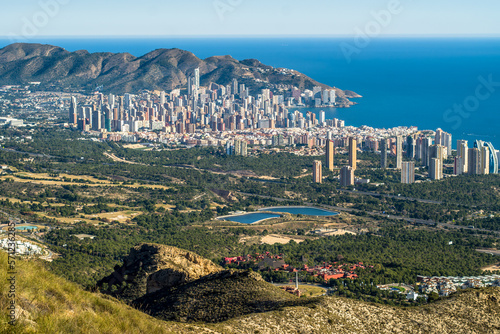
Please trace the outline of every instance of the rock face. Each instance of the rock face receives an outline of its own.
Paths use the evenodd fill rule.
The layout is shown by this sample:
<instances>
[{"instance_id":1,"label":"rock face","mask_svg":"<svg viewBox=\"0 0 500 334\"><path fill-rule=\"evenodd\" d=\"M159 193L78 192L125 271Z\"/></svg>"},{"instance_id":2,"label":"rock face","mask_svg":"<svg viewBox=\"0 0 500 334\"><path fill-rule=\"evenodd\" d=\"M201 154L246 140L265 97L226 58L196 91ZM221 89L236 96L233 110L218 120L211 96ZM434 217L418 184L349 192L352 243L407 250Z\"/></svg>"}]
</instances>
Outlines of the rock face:
<instances>
[{"instance_id":1,"label":"rock face","mask_svg":"<svg viewBox=\"0 0 500 334\"><path fill-rule=\"evenodd\" d=\"M124 260L123 266L119 267L115 267L115 271L109 276L101 280L98 284L103 290L112 294L121 299L130 301L161 289L174 287L197 279L204 276L221 271L223 269L209 260L205 259L194 253L177 248L163 245L153 244L142 244L131 249L130 253Z\"/></svg>"},{"instance_id":2,"label":"rock face","mask_svg":"<svg viewBox=\"0 0 500 334\"><path fill-rule=\"evenodd\" d=\"M287 306L302 306L314 304L314 300L304 298L300 299L264 281L259 273L237 270L226 270L221 272L205 276L197 280L171 288L165 288L153 294L149 294L134 301L132 305L159 319L187 322L205 322L216 323L248 314L266 312L277 310Z\"/></svg>"},{"instance_id":3,"label":"rock face","mask_svg":"<svg viewBox=\"0 0 500 334\"><path fill-rule=\"evenodd\" d=\"M238 61L230 56L214 56L202 60L190 52L178 49L158 49L138 58L128 53L90 53L84 50L71 52L56 46L36 44L19 43L9 45L0 50L0 85L26 84L30 82L42 82L38 88L48 90L81 90L89 92L99 86L103 86L103 92L116 94L135 93L143 89L154 90L170 90L187 86L188 77L193 75L195 69L199 67L201 84L207 86L212 82L228 86L235 78L250 89L252 94L270 86L291 85L303 90L319 86L326 88L332 88L298 72L284 76L280 70L263 64L254 59ZM353 104L341 89L335 88L339 105L346 106ZM352 92L350 96L355 97Z\"/></svg>"}]
</instances>

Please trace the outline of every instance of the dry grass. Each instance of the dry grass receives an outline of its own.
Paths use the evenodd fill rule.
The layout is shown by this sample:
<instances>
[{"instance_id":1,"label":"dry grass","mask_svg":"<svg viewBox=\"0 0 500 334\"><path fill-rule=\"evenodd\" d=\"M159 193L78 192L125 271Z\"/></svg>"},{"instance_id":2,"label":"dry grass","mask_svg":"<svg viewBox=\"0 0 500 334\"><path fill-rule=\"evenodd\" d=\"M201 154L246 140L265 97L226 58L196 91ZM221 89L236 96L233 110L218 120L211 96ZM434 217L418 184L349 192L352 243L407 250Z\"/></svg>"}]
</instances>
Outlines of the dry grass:
<instances>
[{"instance_id":1,"label":"dry grass","mask_svg":"<svg viewBox=\"0 0 500 334\"><path fill-rule=\"evenodd\" d=\"M109 297L84 291L76 285L56 276L44 269L40 263L17 260L16 281L16 303L18 322L16 326L9 325L7 315L5 311L10 300L4 292L8 290L7 271L2 268L7 268L7 256L5 252L0 252L0 285L2 293L0 297L0 333L108 333L112 334L131 333L191 333L202 332L201 329L190 326L164 322L153 318L118 301Z\"/></svg>"}]
</instances>

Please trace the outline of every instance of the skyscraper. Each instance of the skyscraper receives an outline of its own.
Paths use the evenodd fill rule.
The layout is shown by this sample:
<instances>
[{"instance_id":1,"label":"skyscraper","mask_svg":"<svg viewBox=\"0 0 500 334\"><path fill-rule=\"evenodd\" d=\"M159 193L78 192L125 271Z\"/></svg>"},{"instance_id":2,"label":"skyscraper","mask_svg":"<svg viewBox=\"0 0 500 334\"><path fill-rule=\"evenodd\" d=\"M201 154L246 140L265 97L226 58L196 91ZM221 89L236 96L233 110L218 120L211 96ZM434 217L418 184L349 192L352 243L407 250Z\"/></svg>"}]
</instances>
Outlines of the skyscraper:
<instances>
[{"instance_id":1,"label":"skyscraper","mask_svg":"<svg viewBox=\"0 0 500 334\"><path fill-rule=\"evenodd\" d=\"M452 152L452 135L449 133L443 131L442 129L438 128L436 131L435 140L435 144L440 145L441 145L446 148L447 152L446 151L446 156L450 156Z\"/></svg>"},{"instance_id":2,"label":"skyscraper","mask_svg":"<svg viewBox=\"0 0 500 334\"><path fill-rule=\"evenodd\" d=\"M422 165L427 166L427 168L430 164L430 150L429 148L432 144L432 139L427 137L425 138L423 138L421 142L421 147Z\"/></svg>"},{"instance_id":3,"label":"skyscraper","mask_svg":"<svg viewBox=\"0 0 500 334\"><path fill-rule=\"evenodd\" d=\"M431 158L430 162L429 171L429 177L433 180L438 180L442 179L443 175L443 170L442 159L435 158Z\"/></svg>"},{"instance_id":4,"label":"skyscraper","mask_svg":"<svg viewBox=\"0 0 500 334\"><path fill-rule=\"evenodd\" d=\"M354 170L356 170L357 164L357 142L355 138L354 137L350 137L349 140L349 166Z\"/></svg>"},{"instance_id":5,"label":"skyscraper","mask_svg":"<svg viewBox=\"0 0 500 334\"><path fill-rule=\"evenodd\" d=\"M402 162L403 144L403 140L401 136L397 136L396 141L396 167L397 169L401 169L402 167Z\"/></svg>"},{"instance_id":6,"label":"skyscraper","mask_svg":"<svg viewBox=\"0 0 500 334\"><path fill-rule=\"evenodd\" d=\"M313 161L313 181L316 183L322 183L322 165L321 161L317 160Z\"/></svg>"},{"instance_id":7,"label":"skyscraper","mask_svg":"<svg viewBox=\"0 0 500 334\"><path fill-rule=\"evenodd\" d=\"M462 173L468 173L468 141L464 140L458 140L457 143L457 157L461 157L462 158L461 163L463 164L461 168ZM461 174L457 174L455 175L459 175Z\"/></svg>"},{"instance_id":8,"label":"skyscraper","mask_svg":"<svg viewBox=\"0 0 500 334\"><path fill-rule=\"evenodd\" d=\"M322 125L323 125L324 122L325 124L325 111L321 110L319 114L319 124Z\"/></svg>"},{"instance_id":9,"label":"skyscraper","mask_svg":"<svg viewBox=\"0 0 500 334\"><path fill-rule=\"evenodd\" d=\"M194 84L197 90L200 88L200 69L198 68L197 67L194 71Z\"/></svg>"},{"instance_id":10,"label":"skyscraper","mask_svg":"<svg viewBox=\"0 0 500 334\"><path fill-rule=\"evenodd\" d=\"M348 166L345 166L341 168L340 179L340 183L342 187L345 187L354 185L354 170L352 167Z\"/></svg>"},{"instance_id":11,"label":"skyscraper","mask_svg":"<svg viewBox=\"0 0 500 334\"><path fill-rule=\"evenodd\" d=\"M464 174L464 166L467 164L464 164L464 158L461 156L456 156L454 159L454 175L460 175Z\"/></svg>"},{"instance_id":12,"label":"skyscraper","mask_svg":"<svg viewBox=\"0 0 500 334\"><path fill-rule=\"evenodd\" d=\"M498 174L499 164L498 156L494 147L491 142L486 142L479 140L474 142L474 147L478 148L481 156L481 162L482 174L486 169L485 165L488 164L488 172L494 174ZM488 148L488 153L484 152L483 155L483 147ZM485 157L483 162L483 156Z\"/></svg>"},{"instance_id":13,"label":"skyscraper","mask_svg":"<svg viewBox=\"0 0 500 334\"><path fill-rule=\"evenodd\" d=\"M401 182L405 184L410 184L415 182L415 164L412 160L411 162L404 162L402 163L401 176Z\"/></svg>"},{"instance_id":14,"label":"skyscraper","mask_svg":"<svg viewBox=\"0 0 500 334\"><path fill-rule=\"evenodd\" d=\"M78 118L77 111L77 104L76 97L72 96L71 99L69 111L69 123L72 124L76 125L77 123Z\"/></svg>"},{"instance_id":15,"label":"skyscraper","mask_svg":"<svg viewBox=\"0 0 500 334\"><path fill-rule=\"evenodd\" d=\"M430 150L429 154L431 159L434 158L441 159L439 160L443 161L444 153L444 146L437 144L430 146L429 150Z\"/></svg>"},{"instance_id":16,"label":"skyscraper","mask_svg":"<svg viewBox=\"0 0 500 334\"><path fill-rule=\"evenodd\" d=\"M327 140L326 143L325 152L326 150L326 166L329 170L333 171L334 167L334 157L335 151L334 142L331 140Z\"/></svg>"},{"instance_id":17,"label":"skyscraper","mask_svg":"<svg viewBox=\"0 0 500 334\"><path fill-rule=\"evenodd\" d=\"M415 157L415 148L416 146L415 142L415 138L412 136L408 136L407 139L407 157L410 159L414 159Z\"/></svg>"},{"instance_id":18,"label":"skyscraper","mask_svg":"<svg viewBox=\"0 0 500 334\"><path fill-rule=\"evenodd\" d=\"M474 175L475 174L480 174L480 167L481 161L480 156L480 152L478 148L469 148L468 151L468 174Z\"/></svg>"},{"instance_id":19,"label":"skyscraper","mask_svg":"<svg viewBox=\"0 0 500 334\"><path fill-rule=\"evenodd\" d=\"M481 149L480 155L481 157L480 170L480 174L489 174L490 172L490 152L489 147L485 146L484 145Z\"/></svg>"},{"instance_id":20,"label":"skyscraper","mask_svg":"<svg viewBox=\"0 0 500 334\"><path fill-rule=\"evenodd\" d=\"M388 164L388 154L387 149L388 151L387 143L387 139L382 139L380 144L381 156L381 168L387 168Z\"/></svg>"}]
</instances>

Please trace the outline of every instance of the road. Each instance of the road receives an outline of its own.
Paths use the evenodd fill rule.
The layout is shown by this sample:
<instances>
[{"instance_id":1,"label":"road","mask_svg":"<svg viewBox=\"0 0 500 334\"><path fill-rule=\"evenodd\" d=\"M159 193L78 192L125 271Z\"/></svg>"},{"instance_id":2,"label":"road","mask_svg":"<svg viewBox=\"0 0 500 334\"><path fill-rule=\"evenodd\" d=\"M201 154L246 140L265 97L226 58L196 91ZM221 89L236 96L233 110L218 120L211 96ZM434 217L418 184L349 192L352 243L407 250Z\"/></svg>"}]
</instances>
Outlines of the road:
<instances>
[{"instance_id":1,"label":"road","mask_svg":"<svg viewBox=\"0 0 500 334\"><path fill-rule=\"evenodd\" d=\"M418 202L430 204L442 204L442 202L441 201L437 201L424 199L412 198L401 196L383 194L371 192L352 190L341 189L337 189L337 191L345 192L349 193L365 195L368 195L376 197L383 197L400 200L416 201Z\"/></svg>"},{"instance_id":2,"label":"road","mask_svg":"<svg viewBox=\"0 0 500 334\"><path fill-rule=\"evenodd\" d=\"M427 225L451 229L458 229L471 230L481 232L500 234L500 231L495 231L483 229L474 228L466 226L460 226L448 223L444 223L438 222L431 220L426 220L386 214L378 212L369 212L370 215L372 215L384 218L388 218L405 221L409 223ZM342 207L319 204L315 203L305 202L304 204L308 206L319 206L326 209L342 212L351 212L358 213L363 211L352 208L346 208ZM252 193L235 192L245 196L254 196L262 198L272 199L281 202L286 201L290 201L290 199L287 199L263 195L251 194Z\"/></svg>"}]
</instances>

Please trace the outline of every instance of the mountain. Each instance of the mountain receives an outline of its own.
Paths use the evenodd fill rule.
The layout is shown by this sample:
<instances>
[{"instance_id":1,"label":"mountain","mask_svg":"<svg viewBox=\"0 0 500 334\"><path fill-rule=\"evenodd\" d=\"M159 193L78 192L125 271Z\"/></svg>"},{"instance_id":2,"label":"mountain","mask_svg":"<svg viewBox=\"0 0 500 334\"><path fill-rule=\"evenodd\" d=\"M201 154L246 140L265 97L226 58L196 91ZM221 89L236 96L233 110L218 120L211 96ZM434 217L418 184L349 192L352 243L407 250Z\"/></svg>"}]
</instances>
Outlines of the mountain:
<instances>
[{"instance_id":1,"label":"mountain","mask_svg":"<svg viewBox=\"0 0 500 334\"><path fill-rule=\"evenodd\" d=\"M158 49L138 58L128 53L90 53L84 50L70 52L60 47L38 44L16 43L0 49L0 84L6 85L23 84L31 82L41 82L40 88L47 90L76 91L91 91L99 86L104 86L103 91L117 94L138 92L143 89L154 90L169 90L187 87L187 78L193 75L195 69L199 67L201 84L208 85L212 82L227 85L235 78L250 88L252 95L271 85L293 85L302 90L320 86L324 88L331 88L312 79L301 73L284 74L278 69L262 64L259 60L251 59L239 61L229 56L215 56L201 60L191 52L178 49ZM349 91L347 95L342 90L335 88L338 102L345 106L352 104L347 97L360 97L356 93Z\"/></svg>"},{"instance_id":2,"label":"mountain","mask_svg":"<svg viewBox=\"0 0 500 334\"><path fill-rule=\"evenodd\" d=\"M216 265L212 262L194 253L177 248L163 245L153 244L142 244L131 249L129 255L124 258L123 266L117 266L112 274L98 282L98 286L103 290L120 299L127 301L131 301L150 293L154 293L164 288L170 288L193 281L204 276L222 271L222 268Z\"/></svg>"},{"instance_id":3,"label":"mountain","mask_svg":"<svg viewBox=\"0 0 500 334\"><path fill-rule=\"evenodd\" d=\"M316 300L308 299L301 299L264 281L259 273L244 271L228 270L222 272L209 275L189 283L170 288L166 288L138 299L133 302L138 308L153 316L161 319L188 322L203 322L212 323L219 322L249 314L274 311L287 306L294 306L314 304Z\"/></svg>"},{"instance_id":4,"label":"mountain","mask_svg":"<svg viewBox=\"0 0 500 334\"><path fill-rule=\"evenodd\" d=\"M0 333L184 333L340 333L500 333L500 288L488 288L465 290L451 297L426 306L409 308L394 307L335 297L324 297L312 300L299 306L285 306L270 312L249 314L218 323L183 323L159 320L128 306L124 303L109 296L82 290L78 285L67 281L46 270L43 262L16 259L15 289L16 293L17 324L14 328L8 324L7 308L11 300L6 293L0 293L0 306L4 311L0 312ZM0 291L7 292L10 286L6 270L0 270ZM6 252L0 251L0 267L8 268ZM234 276L243 283L247 280L259 281L252 274L247 272L248 277ZM177 306L165 305L168 312ZM215 281L223 279L223 271L220 277L214 276ZM214 311L206 309L207 314ZM185 288L186 294L190 290ZM186 296L185 300L192 297Z\"/></svg>"}]
</instances>

